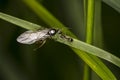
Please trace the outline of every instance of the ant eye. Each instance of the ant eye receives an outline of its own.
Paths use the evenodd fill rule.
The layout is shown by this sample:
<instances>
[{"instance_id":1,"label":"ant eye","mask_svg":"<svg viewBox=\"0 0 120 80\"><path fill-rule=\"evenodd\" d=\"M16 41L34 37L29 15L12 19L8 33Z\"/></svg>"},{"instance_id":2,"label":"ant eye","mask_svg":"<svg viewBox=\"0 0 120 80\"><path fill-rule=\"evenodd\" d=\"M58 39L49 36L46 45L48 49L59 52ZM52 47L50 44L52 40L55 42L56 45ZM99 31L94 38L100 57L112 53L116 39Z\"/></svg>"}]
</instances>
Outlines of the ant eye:
<instances>
[{"instance_id":1,"label":"ant eye","mask_svg":"<svg viewBox=\"0 0 120 80\"><path fill-rule=\"evenodd\" d=\"M52 36L56 34L57 32L57 30L56 29L52 29L47 33L51 36Z\"/></svg>"}]
</instances>

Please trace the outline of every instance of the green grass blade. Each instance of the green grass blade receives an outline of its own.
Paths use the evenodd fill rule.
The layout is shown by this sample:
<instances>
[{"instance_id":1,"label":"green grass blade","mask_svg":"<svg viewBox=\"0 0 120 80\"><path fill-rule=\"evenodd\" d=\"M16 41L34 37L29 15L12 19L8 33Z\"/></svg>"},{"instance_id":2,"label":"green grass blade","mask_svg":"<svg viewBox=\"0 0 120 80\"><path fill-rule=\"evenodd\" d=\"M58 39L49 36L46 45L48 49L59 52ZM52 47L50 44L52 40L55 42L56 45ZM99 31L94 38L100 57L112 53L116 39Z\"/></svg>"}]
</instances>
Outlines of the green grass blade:
<instances>
[{"instance_id":1,"label":"green grass blade","mask_svg":"<svg viewBox=\"0 0 120 80\"><path fill-rule=\"evenodd\" d=\"M58 35L56 39L58 39L58 41L65 44L75 48L86 52L99 57L108 61L114 64L119 67L120 67L120 59L117 57L108 52L96 47L89 44L87 44L79 40L75 39L74 38L72 43L70 43L67 41L63 39L59 38L59 37Z\"/></svg>"},{"instance_id":2,"label":"green grass blade","mask_svg":"<svg viewBox=\"0 0 120 80\"><path fill-rule=\"evenodd\" d=\"M86 43L91 44L93 43L93 38L92 40L93 36L93 30L94 24L93 26L94 22L94 12L95 14L94 10L95 6L95 1L93 0L89 1L91 0L89 0L86 2L85 3L89 2L88 3L86 6L88 7L84 10L86 10L86 13L84 13L88 16L85 16L86 20ZM89 80L90 76L90 67L89 69L88 65L85 64L84 67L84 75L83 80ZM94 56L92 55L88 55L90 56L94 58ZM96 56L95 60L97 60L97 58ZM98 59L98 60L100 63L101 61Z\"/></svg>"},{"instance_id":3,"label":"green grass blade","mask_svg":"<svg viewBox=\"0 0 120 80\"><path fill-rule=\"evenodd\" d=\"M115 77L107 67L103 66L104 65L103 62L100 62L99 59L94 56L90 55L86 55L86 53L82 52L81 52L82 53L77 55L80 56L86 63L87 61L87 63L91 68L92 69L104 80L117 80ZM80 53L80 51L81 50L76 50L75 49L76 53ZM102 69L98 69L98 64L99 66L99 68L103 68ZM84 79L86 79L85 77ZM91 61L92 61L92 62L91 63ZM96 65L96 63L97 63L97 64ZM94 64L94 65L93 66L93 64ZM103 73L103 71L104 71L104 72ZM99 73L98 74L98 72L99 72Z\"/></svg>"},{"instance_id":4,"label":"green grass blade","mask_svg":"<svg viewBox=\"0 0 120 80\"><path fill-rule=\"evenodd\" d=\"M120 13L120 0L103 0L104 2L113 8Z\"/></svg>"},{"instance_id":5,"label":"green grass blade","mask_svg":"<svg viewBox=\"0 0 120 80\"><path fill-rule=\"evenodd\" d=\"M1 12L0 13L0 18L14 24L23 28L30 30L36 30L41 28L42 27L38 25L24 20L18 18L5 14ZM34 27L33 28L33 26L34 26Z\"/></svg>"}]
</instances>

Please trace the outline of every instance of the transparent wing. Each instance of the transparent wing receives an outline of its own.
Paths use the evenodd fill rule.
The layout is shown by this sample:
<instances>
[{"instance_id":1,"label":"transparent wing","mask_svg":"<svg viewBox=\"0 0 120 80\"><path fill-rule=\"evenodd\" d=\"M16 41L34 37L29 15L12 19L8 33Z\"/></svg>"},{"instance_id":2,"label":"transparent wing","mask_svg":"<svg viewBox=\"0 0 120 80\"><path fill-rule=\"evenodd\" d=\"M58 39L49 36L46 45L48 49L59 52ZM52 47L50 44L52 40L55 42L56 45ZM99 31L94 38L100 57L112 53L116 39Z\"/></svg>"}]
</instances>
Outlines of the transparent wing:
<instances>
[{"instance_id":1,"label":"transparent wing","mask_svg":"<svg viewBox=\"0 0 120 80\"><path fill-rule=\"evenodd\" d=\"M19 43L28 44L32 44L36 42L37 38L37 36L35 32L31 31L27 31L23 33L17 38L17 40Z\"/></svg>"},{"instance_id":2,"label":"transparent wing","mask_svg":"<svg viewBox=\"0 0 120 80\"><path fill-rule=\"evenodd\" d=\"M20 43L27 44L31 44L35 43L35 42L40 40L44 40L50 36L48 35L47 34L49 30L50 29L46 29L44 30L39 30L35 32L31 31L27 31L21 34L17 39L18 42Z\"/></svg>"}]
</instances>

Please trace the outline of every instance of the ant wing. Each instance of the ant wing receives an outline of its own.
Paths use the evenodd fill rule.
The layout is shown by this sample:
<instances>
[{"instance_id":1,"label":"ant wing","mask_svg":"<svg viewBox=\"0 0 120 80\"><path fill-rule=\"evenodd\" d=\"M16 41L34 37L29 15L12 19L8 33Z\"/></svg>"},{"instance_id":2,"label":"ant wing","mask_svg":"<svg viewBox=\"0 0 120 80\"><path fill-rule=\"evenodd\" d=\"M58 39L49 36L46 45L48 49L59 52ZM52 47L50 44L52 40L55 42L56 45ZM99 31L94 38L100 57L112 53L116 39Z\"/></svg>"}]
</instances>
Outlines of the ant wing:
<instances>
[{"instance_id":1,"label":"ant wing","mask_svg":"<svg viewBox=\"0 0 120 80\"><path fill-rule=\"evenodd\" d=\"M19 43L28 44L32 44L36 42L37 41L37 37L38 37L36 33L36 32L31 31L27 31L23 33L17 38L17 40Z\"/></svg>"}]
</instances>

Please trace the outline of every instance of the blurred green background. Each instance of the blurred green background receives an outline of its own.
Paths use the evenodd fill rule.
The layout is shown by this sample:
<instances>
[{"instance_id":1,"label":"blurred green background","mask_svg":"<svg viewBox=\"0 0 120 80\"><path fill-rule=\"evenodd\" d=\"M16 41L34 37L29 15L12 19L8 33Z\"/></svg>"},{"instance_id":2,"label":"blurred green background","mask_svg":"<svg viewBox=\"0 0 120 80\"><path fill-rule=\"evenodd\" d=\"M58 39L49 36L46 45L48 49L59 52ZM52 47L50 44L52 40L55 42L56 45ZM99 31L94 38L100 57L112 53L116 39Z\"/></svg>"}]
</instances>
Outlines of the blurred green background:
<instances>
[{"instance_id":1,"label":"blurred green background","mask_svg":"<svg viewBox=\"0 0 120 80\"><path fill-rule=\"evenodd\" d=\"M21 44L16 41L16 39L22 32L26 31L26 30L7 22L2 20L0 20L0 80L82 80L83 76L83 70L84 62L79 58L77 56L68 46L59 43L52 40L47 40L47 41L44 46L35 51L33 50L38 46L34 45L27 45ZM65 25L74 33L78 36L80 40L85 40L85 31L83 15L84 15L83 10L83 0L37 0L40 2L58 19ZM103 37L102 35L103 40L101 41L104 49L110 52L119 57L120 57L120 30L120 26L119 28L120 22L120 16L119 12L118 12L111 7L107 5L108 4L102 2L101 8L102 13L101 14L102 27ZM10 15L15 16L22 19L47 27L50 27L44 23L30 8L26 6L27 5L21 1L23 0L0 0L0 11ZM118 79L119 80L120 79L119 72L120 74L120 69L106 61L104 61L105 63L115 75ZM101 80L95 73L91 71L91 80Z\"/></svg>"}]
</instances>

